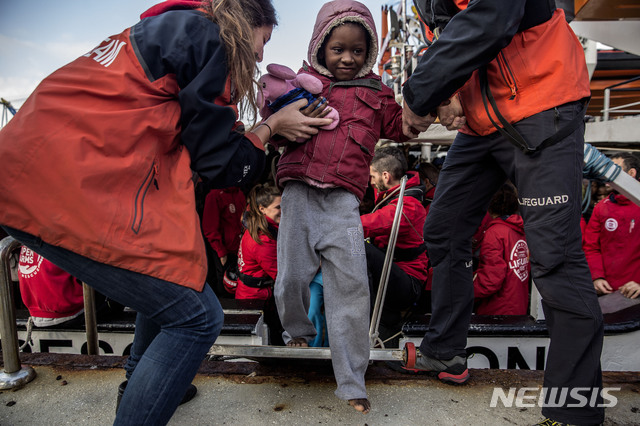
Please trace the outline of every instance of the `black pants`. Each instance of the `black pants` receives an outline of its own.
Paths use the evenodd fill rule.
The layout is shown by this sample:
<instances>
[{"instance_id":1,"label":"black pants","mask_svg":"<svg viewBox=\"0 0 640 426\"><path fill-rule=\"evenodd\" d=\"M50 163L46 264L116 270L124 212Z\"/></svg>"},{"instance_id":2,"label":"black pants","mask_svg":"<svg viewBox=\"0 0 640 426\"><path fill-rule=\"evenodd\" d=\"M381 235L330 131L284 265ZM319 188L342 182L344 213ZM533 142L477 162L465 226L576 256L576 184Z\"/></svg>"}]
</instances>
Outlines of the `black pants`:
<instances>
[{"instance_id":1,"label":"black pants","mask_svg":"<svg viewBox=\"0 0 640 426\"><path fill-rule=\"evenodd\" d=\"M437 358L445 359L464 354L473 301L471 238L480 223L492 196L507 178L517 186L526 235L531 255L532 278L540 293L551 340L545 371L544 386L548 388L577 387L598 388L602 386L600 359L603 341L603 318L581 246L580 220L584 130L582 125L571 136L528 157L497 133L484 137L458 134L447 155L425 226L425 237L434 271L432 295L432 315L429 328L420 346L422 352ZM581 105L575 102L542 112L519 122L515 126L533 148L581 111ZM595 407L571 408L565 406L577 402L568 397L564 407L543 407L542 414L561 422L582 424L601 423L604 418L604 409Z\"/></svg>"},{"instance_id":2,"label":"black pants","mask_svg":"<svg viewBox=\"0 0 640 426\"><path fill-rule=\"evenodd\" d=\"M422 288L424 284L414 277L409 275L396 264L392 262L380 323L384 326L390 329L395 329L401 326L402 312L416 303L420 297ZM367 261L367 266L370 277L369 282L370 286L371 302L372 312L379 286L386 253L368 242L365 246Z\"/></svg>"}]
</instances>

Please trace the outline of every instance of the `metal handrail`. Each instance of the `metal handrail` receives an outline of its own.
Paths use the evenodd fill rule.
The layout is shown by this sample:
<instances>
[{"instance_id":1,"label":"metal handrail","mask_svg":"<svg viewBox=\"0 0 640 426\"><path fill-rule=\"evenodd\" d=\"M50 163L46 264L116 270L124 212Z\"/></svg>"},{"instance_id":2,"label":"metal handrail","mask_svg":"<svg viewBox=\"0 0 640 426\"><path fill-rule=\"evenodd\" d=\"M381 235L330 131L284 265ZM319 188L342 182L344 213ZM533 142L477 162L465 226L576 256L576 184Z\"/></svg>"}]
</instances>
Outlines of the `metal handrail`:
<instances>
[{"instance_id":1,"label":"metal handrail","mask_svg":"<svg viewBox=\"0 0 640 426\"><path fill-rule=\"evenodd\" d=\"M372 314L369 334L371 349L378 343L384 348L384 345L379 338L379 327L387 288L391 270L392 264L402 212L404 195L407 181L406 174L401 180L398 199L395 212L384 262L377 294Z\"/></svg>"},{"instance_id":2,"label":"metal handrail","mask_svg":"<svg viewBox=\"0 0 640 426\"><path fill-rule=\"evenodd\" d=\"M21 367L19 356L19 348L17 334L15 308L12 289L10 270L10 255L22 245L11 237L6 237L0 243L0 324L2 352L4 367L3 372L0 372L0 389L10 389L20 387L34 379L36 375L35 370L29 366Z\"/></svg>"},{"instance_id":3,"label":"metal handrail","mask_svg":"<svg viewBox=\"0 0 640 426\"><path fill-rule=\"evenodd\" d=\"M636 88L619 88L619 87L635 81L640 80L640 75L635 77L627 80L607 87L604 89L604 93L603 108L601 111L603 114L603 121L608 121L610 112L613 111L619 113L640 113L640 110L627 110L621 108L624 108L640 104L639 102L634 102L627 104L611 108L610 105L610 101L611 91L640 91L640 89Z\"/></svg>"},{"instance_id":4,"label":"metal handrail","mask_svg":"<svg viewBox=\"0 0 640 426\"><path fill-rule=\"evenodd\" d=\"M10 266L9 262L12 253L21 247L20 242L9 236L0 241L0 332L4 370L0 375L0 389L10 389L20 387L31 381L37 374L31 366L22 367L19 358L19 344L16 324L15 303L12 288ZM87 354L97 356L99 349L97 326L97 318L95 302L95 290L83 282L83 289L85 324L87 343Z\"/></svg>"}]
</instances>

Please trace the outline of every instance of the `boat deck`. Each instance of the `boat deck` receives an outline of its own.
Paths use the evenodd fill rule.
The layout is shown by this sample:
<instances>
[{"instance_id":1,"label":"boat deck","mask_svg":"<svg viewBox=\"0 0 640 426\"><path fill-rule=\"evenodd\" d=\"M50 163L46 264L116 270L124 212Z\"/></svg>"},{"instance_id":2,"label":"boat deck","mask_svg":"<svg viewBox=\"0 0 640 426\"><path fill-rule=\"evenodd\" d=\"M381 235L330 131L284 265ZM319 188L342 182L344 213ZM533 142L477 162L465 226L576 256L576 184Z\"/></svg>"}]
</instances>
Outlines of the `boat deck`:
<instances>
[{"instance_id":1,"label":"boat deck","mask_svg":"<svg viewBox=\"0 0 640 426\"><path fill-rule=\"evenodd\" d=\"M169 425L250 425L255 424L404 425L425 424L448 425L531 425L541 420L540 408L528 400L529 407L519 405L490 407L494 387L499 387L506 392L512 387L519 389L527 387L538 389L542 382L542 371L472 369L470 382L464 386L445 385L429 375L412 376L391 371L384 363L373 363L367 373L367 383L372 409L368 415L360 414L334 396L335 384L329 362L324 361L272 363L204 361L194 381L199 394L190 402L178 408ZM123 365L125 357L35 353L21 355L22 364L34 367L37 377L21 389L0 391L0 425L62 424L105 425L113 423L117 385L124 379ZM605 387L615 387L621 389L610 393L618 399L615 407L607 408L605 425L640 425L640 373L604 372ZM538 395L533 389L527 395Z\"/></svg>"}]
</instances>

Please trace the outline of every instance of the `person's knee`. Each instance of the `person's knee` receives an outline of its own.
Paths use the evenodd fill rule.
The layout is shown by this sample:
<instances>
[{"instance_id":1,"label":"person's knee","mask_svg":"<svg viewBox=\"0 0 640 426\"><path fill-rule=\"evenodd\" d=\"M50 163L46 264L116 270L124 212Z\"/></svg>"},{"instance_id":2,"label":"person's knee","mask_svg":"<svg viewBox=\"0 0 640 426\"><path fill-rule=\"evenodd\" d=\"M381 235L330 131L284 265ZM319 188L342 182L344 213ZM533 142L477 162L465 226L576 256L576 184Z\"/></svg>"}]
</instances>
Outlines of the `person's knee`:
<instances>
[{"instance_id":1,"label":"person's knee","mask_svg":"<svg viewBox=\"0 0 640 426\"><path fill-rule=\"evenodd\" d=\"M218 300L214 297L205 299L207 303L203 303L201 312L192 320L193 329L197 331L201 340L206 341L214 342L220 334L222 330L224 319L223 310Z\"/></svg>"}]
</instances>

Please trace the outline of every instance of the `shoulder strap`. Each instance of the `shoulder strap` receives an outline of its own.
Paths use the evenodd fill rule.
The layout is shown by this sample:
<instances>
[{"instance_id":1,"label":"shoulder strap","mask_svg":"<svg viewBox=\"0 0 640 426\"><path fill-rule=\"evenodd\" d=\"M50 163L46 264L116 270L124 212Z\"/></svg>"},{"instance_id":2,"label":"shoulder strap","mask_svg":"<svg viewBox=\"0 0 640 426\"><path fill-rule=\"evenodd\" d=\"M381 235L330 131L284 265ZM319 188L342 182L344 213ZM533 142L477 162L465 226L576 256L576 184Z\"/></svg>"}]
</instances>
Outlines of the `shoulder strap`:
<instances>
[{"instance_id":1,"label":"shoulder strap","mask_svg":"<svg viewBox=\"0 0 640 426\"><path fill-rule=\"evenodd\" d=\"M557 132L546 139L536 147L532 148L523 137L502 115L499 110L489 87L487 75L487 69L486 65L479 69L479 77L484 107L489 118L494 127L506 138L527 155L532 155L549 146L556 144L574 132L583 121L590 98L588 97L581 100L583 107L581 113L576 115L573 119ZM494 120L490 111L488 103L491 105L491 109L502 125L502 127Z\"/></svg>"}]
</instances>

